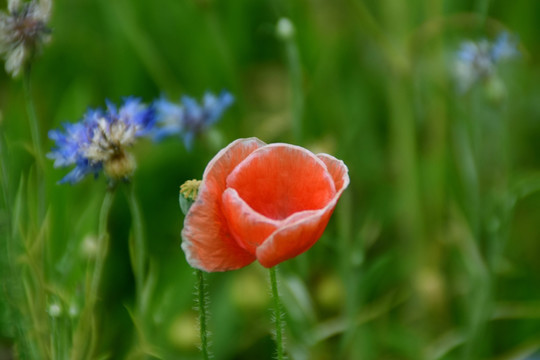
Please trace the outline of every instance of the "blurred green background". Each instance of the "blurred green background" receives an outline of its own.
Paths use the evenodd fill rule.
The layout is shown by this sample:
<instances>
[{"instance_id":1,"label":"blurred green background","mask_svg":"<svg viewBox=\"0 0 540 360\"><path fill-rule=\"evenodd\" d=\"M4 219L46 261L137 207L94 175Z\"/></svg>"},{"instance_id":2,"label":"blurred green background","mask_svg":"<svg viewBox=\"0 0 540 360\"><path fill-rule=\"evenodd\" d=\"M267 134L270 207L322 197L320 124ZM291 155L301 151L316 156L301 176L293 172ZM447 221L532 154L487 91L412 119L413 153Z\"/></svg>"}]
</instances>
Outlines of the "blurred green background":
<instances>
[{"instance_id":1,"label":"blurred green background","mask_svg":"<svg viewBox=\"0 0 540 360\"><path fill-rule=\"evenodd\" d=\"M540 41L540 2L532 0L377 0L156 0L152 1L65 0L53 2L52 38L33 68L33 93L45 152L53 146L46 133L64 121L77 122L88 107L103 107L107 98L117 103L130 94L149 102L163 94L177 100L182 93L200 98L206 89L215 92L228 88L237 100L213 130L199 138L189 153L178 138L156 144L143 140L133 149L138 165L133 181L142 206L152 272L156 282L150 297L149 344L164 359L199 359L196 313L193 309L194 276L179 246L183 217L178 206L178 186L186 180L201 177L206 164L220 148L237 138L255 136L266 142L291 142L341 158L349 168L351 182L320 241L305 254L280 265L281 290L286 311L286 346L290 359L540 359ZM68 171L54 168L48 160L45 174L49 213L45 251L43 311L53 302L61 305L62 314L36 329L27 321L28 339L32 330L54 343L58 328L75 326L77 309L84 303L83 285L86 267L92 256L91 239L96 237L99 208L106 189L106 180L89 178L73 186L56 184ZM274 348L266 269L255 263L239 271L209 274L212 350L215 359L272 359ZM131 221L125 196L120 192L115 200L109 225L112 237L101 289L99 351L111 359L124 359L134 346L134 327L127 309L133 304L134 284L127 247ZM31 172L30 138L21 80L0 73L0 122L4 184L0 213L0 236L7 239L10 212L21 178ZM494 39L503 30L519 37L520 58L496 68L504 89L495 93L488 82L477 83L466 93L458 94L452 74L454 56L462 40ZM0 311L0 358L9 358L17 333L17 324L30 316L16 311L12 293L18 286L6 264L20 262L1 249L3 266ZM276 22L286 16L295 25L295 37L285 41L276 36ZM293 123L300 118L302 126L295 132Z\"/></svg>"}]
</instances>

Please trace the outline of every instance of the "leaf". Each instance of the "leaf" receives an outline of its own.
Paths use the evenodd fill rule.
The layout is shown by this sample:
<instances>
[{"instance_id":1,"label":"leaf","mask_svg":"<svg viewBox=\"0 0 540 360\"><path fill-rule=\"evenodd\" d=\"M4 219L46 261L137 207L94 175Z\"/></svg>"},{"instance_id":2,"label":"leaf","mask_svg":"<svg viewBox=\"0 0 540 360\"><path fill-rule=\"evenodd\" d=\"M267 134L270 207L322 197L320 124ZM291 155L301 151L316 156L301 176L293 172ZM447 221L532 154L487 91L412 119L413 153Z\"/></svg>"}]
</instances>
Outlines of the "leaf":
<instances>
[{"instance_id":1,"label":"leaf","mask_svg":"<svg viewBox=\"0 0 540 360\"><path fill-rule=\"evenodd\" d=\"M521 302L506 302L502 303L497 303L495 307L494 312L492 315L492 320L507 319L540 319L540 302L531 302L527 303Z\"/></svg>"},{"instance_id":2,"label":"leaf","mask_svg":"<svg viewBox=\"0 0 540 360\"><path fill-rule=\"evenodd\" d=\"M536 354L540 349L540 337L537 336L522 343L507 353L497 357L492 360L522 360L533 359L532 355Z\"/></svg>"},{"instance_id":3,"label":"leaf","mask_svg":"<svg viewBox=\"0 0 540 360\"><path fill-rule=\"evenodd\" d=\"M540 172L536 172L525 175L519 177L511 186L511 192L515 198L515 202L516 201L523 199L535 193L540 191Z\"/></svg>"},{"instance_id":4,"label":"leaf","mask_svg":"<svg viewBox=\"0 0 540 360\"><path fill-rule=\"evenodd\" d=\"M158 277L158 262L152 259L149 262L149 268L144 287L142 295L142 300L141 298L142 305L141 305L143 313L147 313L147 310L157 283Z\"/></svg>"},{"instance_id":5,"label":"leaf","mask_svg":"<svg viewBox=\"0 0 540 360\"><path fill-rule=\"evenodd\" d=\"M285 304L289 314L296 322L303 323L307 322L314 323L316 319L315 311L313 306L313 302L305 284L298 276L290 275L282 277L283 289L282 296L284 304Z\"/></svg>"}]
</instances>

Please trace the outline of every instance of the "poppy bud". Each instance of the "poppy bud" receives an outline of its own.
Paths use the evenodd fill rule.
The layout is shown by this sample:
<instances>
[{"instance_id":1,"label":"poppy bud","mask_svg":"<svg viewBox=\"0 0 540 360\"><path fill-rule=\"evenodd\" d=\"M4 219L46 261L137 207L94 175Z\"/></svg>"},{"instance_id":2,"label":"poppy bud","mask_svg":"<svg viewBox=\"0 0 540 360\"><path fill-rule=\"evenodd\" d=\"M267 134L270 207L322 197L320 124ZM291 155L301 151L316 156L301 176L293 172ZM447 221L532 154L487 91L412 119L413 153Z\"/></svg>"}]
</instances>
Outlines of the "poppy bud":
<instances>
[{"instance_id":1,"label":"poppy bud","mask_svg":"<svg viewBox=\"0 0 540 360\"><path fill-rule=\"evenodd\" d=\"M190 207L197 197L199 187L202 181L193 179L194 180L189 180L184 183L180 187L179 201L180 207L184 215L188 212Z\"/></svg>"}]
</instances>

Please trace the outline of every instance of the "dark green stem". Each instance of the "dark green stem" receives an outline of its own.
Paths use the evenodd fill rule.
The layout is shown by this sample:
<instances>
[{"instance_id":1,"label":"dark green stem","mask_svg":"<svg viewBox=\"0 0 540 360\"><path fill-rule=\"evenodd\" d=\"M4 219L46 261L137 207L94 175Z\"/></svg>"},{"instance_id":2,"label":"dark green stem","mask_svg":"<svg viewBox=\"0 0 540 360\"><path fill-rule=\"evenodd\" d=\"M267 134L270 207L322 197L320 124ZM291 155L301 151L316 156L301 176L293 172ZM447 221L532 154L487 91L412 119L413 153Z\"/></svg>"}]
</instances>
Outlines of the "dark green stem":
<instances>
[{"instance_id":1,"label":"dark green stem","mask_svg":"<svg viewBox=\"0 0 540 360\"><path fill-rule=\"evenodd\" d=\"M44 218L45 207L44 158L41 145L39 127L31 92L31 68L29 64L25 69L23 82L24 88L24 96L26 108L28 116L34 154L36 162L37 188L38 190L38 218L40 222Z\"/></svg>"},{"instance_id":2,"label":"dark green stem","mask_svg":"<svg viewBox=\"0 0 540 360\"><path fill-rule=\"evenodd\" d=\"M128 202L132 217L132 227L133 245L131 253L133 270L135 278L136 292L136 307L138 315L142 316L145 310L144 297L145 268L146 258L146 249L144 235L142 213L135 192L133 184L129 184L128 197Z\"/></svg>"},{"instance_id":3,"label":"dark green stem","mask_svg":"<svg viewBox=\"0 0 540 360\"><path fill-rule=\"evenodd\" d=\"M200 333L201 349L203 356L203 360L209 360L208 332L207 327L207 310L208 300L206 292L205 274L200 270L196 270L196 273L198 281L197 287L199 319L199 327Z\"/></svg>"},{"instance_id":4,"label":"dark green stem","mask_svg":"<svg viewBox=\"0 0 540 360\"><path fill-rule=\"evenodd\" d=\"M283 329L282 320L282 307L281 302L279 297L278 286L276 276L276 267L269 268L270 275L270 279L272 291L272 296L274 304L274 318L276 330L275 333L275 337L277 349L277 360L283 360L283 340L282 333Z\"/></svg>"}]
</instances>

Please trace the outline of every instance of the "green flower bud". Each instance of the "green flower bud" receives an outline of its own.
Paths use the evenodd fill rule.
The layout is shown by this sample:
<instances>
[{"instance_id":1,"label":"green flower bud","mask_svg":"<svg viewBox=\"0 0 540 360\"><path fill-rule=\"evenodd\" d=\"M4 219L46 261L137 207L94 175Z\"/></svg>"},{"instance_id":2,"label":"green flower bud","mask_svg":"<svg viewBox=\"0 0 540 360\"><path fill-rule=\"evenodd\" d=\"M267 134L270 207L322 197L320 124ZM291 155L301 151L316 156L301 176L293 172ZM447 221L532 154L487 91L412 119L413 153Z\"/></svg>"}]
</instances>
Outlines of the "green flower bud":
<instances>
[{"instance_id":1,"label":"green flower bud","mask_svg":"<svg viewBox=\"0 0 540 360\"><path fill-rule=\"evenodd\" d=\"M197 197L199 187L202 181L193 179L194 180L189 180L180 186L179 201L180 207L185 216L188 213L189 209Z\"/></svg>"}]
</instances>

